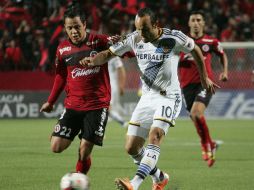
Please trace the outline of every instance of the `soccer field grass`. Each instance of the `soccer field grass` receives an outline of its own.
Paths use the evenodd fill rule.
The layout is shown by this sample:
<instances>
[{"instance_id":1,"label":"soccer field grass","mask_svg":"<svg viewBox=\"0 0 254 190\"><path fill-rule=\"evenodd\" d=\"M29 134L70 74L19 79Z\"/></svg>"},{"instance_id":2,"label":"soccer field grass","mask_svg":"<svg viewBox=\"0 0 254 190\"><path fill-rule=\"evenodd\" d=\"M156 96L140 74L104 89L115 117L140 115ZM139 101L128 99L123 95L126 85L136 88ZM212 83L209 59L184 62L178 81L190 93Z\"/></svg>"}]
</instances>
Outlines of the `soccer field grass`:
<instances>
[{"instance_id":1,"label":"soccer field grass","mask_svg":"<svg viewBox=\"0 0 254 190\"><path fill-rule=\"evenodd\" d=\"M171 128L162 145L160 158L158 166L169 173L171 178L167 190L254 190L254 120L209 120L208 122L212 136L216 139L223 141L216 155L217 161L212 168L208 168L205 162L201 158L201 154L198 137L194 128L189 120L178 120L176 128ZM75 140L70 148L61 154L57 154L51 153L49 143L49 136L56 120L0 120L0 189L7 190L58 190L60 179L64 174L70 171L74 171L77 157L78 139ZM124 145L126 129L121 128L117 124L110 122L107 127L106 136L103 147L94 147L92 166L89 175L91 182L91 190L111 190L115 189L114 182L114 177L131 177L135 174L136 168L128 155L124 152ZM151 190L151 180L149 176L139 190Z\"/></svg>"}]
</instances>

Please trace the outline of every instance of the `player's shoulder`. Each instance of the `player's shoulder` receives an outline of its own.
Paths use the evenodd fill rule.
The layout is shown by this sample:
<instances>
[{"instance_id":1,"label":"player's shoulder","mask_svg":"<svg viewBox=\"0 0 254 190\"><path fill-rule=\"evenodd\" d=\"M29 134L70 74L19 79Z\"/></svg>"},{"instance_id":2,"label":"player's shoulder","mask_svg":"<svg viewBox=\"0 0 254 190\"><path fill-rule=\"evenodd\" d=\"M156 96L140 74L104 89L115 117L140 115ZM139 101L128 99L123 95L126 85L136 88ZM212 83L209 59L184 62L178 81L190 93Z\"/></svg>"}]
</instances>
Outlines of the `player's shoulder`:
<instances>
[{"instance_id":1,"label":"player's shoulder","mask_svg":"<svg viewBox=\"0 0 254 190\"><path fill-rule=\"evenodd\" d=\"M217 43L220 41L218 39L214 37L207 34L206 34L200 39L204 42L209 43Z\"/></svg>"},{"instance_id":2,"label":"player's shoulder","mask_svg":"<svg viewBox=\"0 0 254 190\"><path fill-rule=\"evenodd\" d=\"M173 38L177 41L181 43L185 43L187 39L187 37L182 31L173 29L172 30L167 28L162 28L164 36L167 37Z\"/></svg>"},{"instance_id":3,"label":"player's shoulder","mask_svg":"<svg viewBox=\"0 0 254 190\"><path fill-rule=\"evenodd\" d=\"M72 47L72 46L69 40L65 39L67 40L62 40L64 41L60 42L57 48L57 52L61 55L65 52L67 52L71 51Z\"/></svg>"},{"instance_id":4,"label":"player's shoulder","mask_svg":"<svg viewBox=\"0 0 254 190\"><path fill-rule=\"evenodd\" d=\"M85 42L85 46L89 47L90 48L100 48L105 49L109 47L110 43L110 39L108 35L104 34L91 33L87 33L87 36Z\"/></svg>"},{"instance_id":5,"label":"player's shoulder","mask_svg":"<svg viewBox=\"0 0 254 190\"><path fill-rule=\"evenodd\" d=\"M91 33L87 33L88 37L89 40L98 39L106 40L110 37L108 35L104 34Z\"/></svg>"},{"instance_id":6,"label":"player's shoulder","mask_svg":"<svg viewBox=\"0 0 254 190\"><path fill-rule=\"evenodd\" d=\"M135 32L132 32L122 37L122 40L130 40L136 42L137 42L141 39L138 38L140 38L137 31L133 31Z\"/></svg>"},{"instance_id":7,"label":"player's shoulder","mask_svg":"<svg viewBox=\"0 0 254 190\"><path fill-rule=\"evenodd\" d=\"M58 46L58 48L61 48L62 47L71 45L68 39L64 39L66 40L61 41Z\"/></svg>"}]
</instances>

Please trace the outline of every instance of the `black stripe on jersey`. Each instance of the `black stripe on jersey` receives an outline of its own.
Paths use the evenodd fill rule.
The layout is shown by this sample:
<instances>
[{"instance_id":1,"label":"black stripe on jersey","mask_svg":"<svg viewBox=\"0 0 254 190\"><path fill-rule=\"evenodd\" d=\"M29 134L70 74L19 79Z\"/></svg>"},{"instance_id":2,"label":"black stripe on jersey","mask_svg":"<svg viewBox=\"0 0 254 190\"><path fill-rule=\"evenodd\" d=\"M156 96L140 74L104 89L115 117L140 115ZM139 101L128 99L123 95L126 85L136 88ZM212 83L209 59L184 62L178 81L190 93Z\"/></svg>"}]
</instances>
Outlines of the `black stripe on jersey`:
<instances>
[{"instance_id":1,"label":"black stripe on jersey","mask_svg":"<svg viewBox=\"0 0 254 190\"><path fill-rule=\"evenodd\" d=\"M163 29L163 34L169 35L173 33L172 32L170 29L164 28Z\"/></svg>"},{"instance_id":2,"label":"black stripe on jersey","mask_svg":"<svg viewBox=\"0 0 254 190\"><path fill-rule=\"evenodd\" d=\"M179 94L176 94L176 99L173 112L172 119L173 120L175 120L175 116L177 112L177 110L181 101L180 96Z\"/></svg>"},{"instance_id":3,"label":"black stripe on jersey","mask_svg":"<svg viewBox=\"0 0 254 190\"><path fill-rule=\"evenodd\" d=\"M151 87L153 84L162 65L163 65L163 61L159 62L154 62L150 61L150 62L145 70L144 74L143 74L142 78L144 81L148 86L149 87Z\"/></svg>"},{"instance_id":4,"label":"black stripe on jersey","mask_svg":"<svg viewBox=\"0 0 254 190\"><path fill-rule=\"evenodd\" d=\"M187 38L184 34L179 31L173 30L173 31L169 29L165 28L163 28L163 33L166 35L171 35L178 38L179 39L185 43L187 39Z\"/></svg>"},{"instance_id":5,"label":"black stripe on jersey","mask_svg":"<svg viewBox=\"0 0 254 190\"><path fill-rule=\"evenodd\" d=\"M184 42L185 43L187 39L186 36L179 32L172 32L172 34L170 34L178 38Z\"/></svg>"},{"instance_id":6,"label":"black stripe on jersey","mask_svg":"<svg viewBox=\"0 0 254 190\"><path fill-rule=\"evenodd\" d=\"M165 53L170 53L175 46L176 42L175 39L171 38L164 38L160 39L158 46L155 52L158 53L156 52ZM163 51L158 51L161 50Z\"/></svg>"}]
</instances>

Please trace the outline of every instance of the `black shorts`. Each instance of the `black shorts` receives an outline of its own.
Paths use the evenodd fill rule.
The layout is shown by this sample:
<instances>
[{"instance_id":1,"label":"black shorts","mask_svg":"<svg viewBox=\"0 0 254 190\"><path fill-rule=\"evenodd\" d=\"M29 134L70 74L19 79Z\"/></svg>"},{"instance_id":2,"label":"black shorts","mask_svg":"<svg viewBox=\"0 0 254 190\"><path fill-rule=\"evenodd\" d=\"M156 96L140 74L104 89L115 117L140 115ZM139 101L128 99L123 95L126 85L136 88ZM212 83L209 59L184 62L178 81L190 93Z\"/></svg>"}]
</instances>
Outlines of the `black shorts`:
<instances>
[{"instance_id":1,"label":"black shorts","mask_svg":"<svg viewBox=\"0 0 254 190\"><path fill-rule=\"evenodd\" d=\"M105 130L108 118L108 109L106 108L102 108L102 109L86 111L77 111L69 109L65 109L61 115L56 126L55 127L52 136L56 136L72 140L79 134L79 137L91 142L102 147Z\"/></svg>"},{"instance_id":2,"label":"black shorts","mask_svg":"<svg viewBox=\"0 0 254 190\"><path fill-rule=\"evenodd\" d=\"M212 97L212 94L206 92L206 89L202 88L202 87L201 83L193 83L186 86L182 89L184 97L186 109L190 112L191 109L194 102L201 102L207 107Z\"/></svg>"}]
</instances>

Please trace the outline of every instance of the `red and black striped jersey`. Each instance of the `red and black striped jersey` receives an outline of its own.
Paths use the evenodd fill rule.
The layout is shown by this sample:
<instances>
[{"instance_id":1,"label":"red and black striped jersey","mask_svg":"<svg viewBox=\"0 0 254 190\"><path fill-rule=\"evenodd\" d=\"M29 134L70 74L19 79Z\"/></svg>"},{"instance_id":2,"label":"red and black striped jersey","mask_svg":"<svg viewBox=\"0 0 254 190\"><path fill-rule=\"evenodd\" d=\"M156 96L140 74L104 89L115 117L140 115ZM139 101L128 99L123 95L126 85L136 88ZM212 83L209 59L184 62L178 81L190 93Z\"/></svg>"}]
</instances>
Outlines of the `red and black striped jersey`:
<instances>
[{"instance_id":1,"label":"red and black striped jersey","mask_svg":"<svg viewBox=\"0 0 254 190\"><path fill-rule=\"evenodd\" d=\"M213 73L211 65L212 53L214 53L220 56L224 54L224 52L220 44L219 40L215 38L208 35L205 35L200 38L196 39L194 39L195 42L200 48L204 57L205 64L208 75L209 78L213 80ZM181 87L182 88L191 83L200 83L200 78L197 66L196 66L194 58L192 57L191 53L186 53L188 54L181 53L180 61L179 66L179 76Z\"/></svg>"},{"instance_id":2,"label":"red and black striped jersey","mask_svg":"<svg viewBox=\"0 0 254 190\"><path fill-rule=\"evenodd\" d=\"M105 50L109 47L108 44L108 36L104 35L91 34L87 33L86 39L78 46L73 44L68 40L63 41L57 48L55 66L56 64L56 74L54 84L47 102L54 104L58 97L61 93L63 89L65 89L66 95L65 101L64 103L66 108L85 111L89 110L93 110L103 108L108 108L110 101L111 97L109 77L108 70L108 65L107 63L100 66L88 67L81 66L79 62L82 58L96 55L99 52Z\"/></svg>"}]
</instances>

